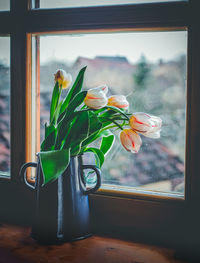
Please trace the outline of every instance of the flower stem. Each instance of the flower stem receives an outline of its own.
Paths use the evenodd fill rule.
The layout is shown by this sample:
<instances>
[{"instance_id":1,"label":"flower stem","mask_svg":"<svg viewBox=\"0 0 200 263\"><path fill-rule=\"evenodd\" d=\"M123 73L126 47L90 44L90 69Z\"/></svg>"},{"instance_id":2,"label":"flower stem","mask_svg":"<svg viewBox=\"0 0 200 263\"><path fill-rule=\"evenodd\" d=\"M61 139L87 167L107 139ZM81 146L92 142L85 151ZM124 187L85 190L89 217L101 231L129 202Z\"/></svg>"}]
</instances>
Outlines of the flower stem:
<instances>
[{"instance_id":1,"label":"flower stem","mask_svg":"<svg viewBox=\"0 0 200 263\"><path fill-rule=\"evenodd\" d=\"M101 130L101 132L111 129L116 127L116 125L112 125L107 127L106 127Z\"/></svg>"},{"instance_id":2,"label":"flower stem","mask_svg":"<svg viewBox=\"0 0 200 263\"><path fill-rule=\"evenodd\" d=\"M108 110L111 109L121 114L128 120L129 120L129 117L123 112L119 109L115 107L111 106L105 106L104 108Z\"/></svg>"},{"instance_id":3,"label":"flower stem","mask_svg":"<svg viewBox=\"0 0 200 263\"><path fill-rule=\"evenodd\" d=\"M116 122L117 121L111 120L114 124L122 130L124 129L121 127L121 125L120 125Z\"/></svg>"}]
</instances>

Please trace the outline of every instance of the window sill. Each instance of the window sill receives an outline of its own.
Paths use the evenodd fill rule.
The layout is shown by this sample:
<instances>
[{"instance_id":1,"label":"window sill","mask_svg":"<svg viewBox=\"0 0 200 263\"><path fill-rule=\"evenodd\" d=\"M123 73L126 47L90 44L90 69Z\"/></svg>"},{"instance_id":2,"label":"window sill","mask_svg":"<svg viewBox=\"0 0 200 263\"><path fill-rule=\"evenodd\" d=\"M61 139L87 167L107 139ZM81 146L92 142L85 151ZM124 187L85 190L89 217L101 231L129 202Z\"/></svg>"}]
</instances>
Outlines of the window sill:
<instances>
[{"instance_id":1,"label":"window sill","mask_svg":"<svg viewBox=\"0 0 200 263\"><path fill-rule=\"evenodd\" d=\"M131 187L121 186L117 185L103 184L96 194L103 195L113 196L118 197L122 197L133 199L151 200L156 201L162 201L160 200L167 201L172 201L183 202L185 199L184 194L178 193L162 192L150 190L143 189L138 187Z\"/></svg>"},{"instance_id":2,"label":"window sill","mask_svg":"<svg viewBox=\"0 0 200 263\"><path fill-rule=\"evenodd\" d=\"M165 263L169 262L180 263L184 261L174 259L175 251L171 249L158 247L150 245L142 244L118 239L99 236L93 236L84 240L78 241L71 243L66 243L62 245L57 245L45 246L40 245L30 237L31 228L5 224L0 226L0 247L1 261L2 263L7 262L17 263L24 262L38 263L43 262L68 262L72 263L77 262L87 263L100 262L118 262L123 263L132 262L149 263L154 262Z\"/></svg>"}]
</instances>

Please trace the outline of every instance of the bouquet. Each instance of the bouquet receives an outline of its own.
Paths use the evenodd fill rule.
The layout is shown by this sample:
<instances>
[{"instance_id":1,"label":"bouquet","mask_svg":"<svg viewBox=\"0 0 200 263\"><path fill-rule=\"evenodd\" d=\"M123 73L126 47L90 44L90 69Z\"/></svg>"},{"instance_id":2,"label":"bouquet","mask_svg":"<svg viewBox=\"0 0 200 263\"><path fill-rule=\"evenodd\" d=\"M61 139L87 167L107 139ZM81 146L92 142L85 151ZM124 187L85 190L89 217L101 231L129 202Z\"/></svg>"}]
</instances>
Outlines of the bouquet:
<instances>
[{"instance_id":1,"label":"bouquet","mask_svg":"<svg viewBox=\"0 0 200 263\"><path fill-rule=\"evenodd\" d=\"M70 161L70 157L81 155L87 152L92 152L95 156L96 164L100 169L103 164L106 156L113 144L115 137L112 132L114 128L120 131L120 138L122 146L128 151L135 154L139 151L142 141L139 134L152 138L159 138L162 122L161 118L140 112L132 114L128 112L129 107L129 103L124 95L114 95L107 98L108 87L104 85L88 90L82 90L85 71L87 67L83 67L79 72L72 86L64 99L61 99L62 90L68 88L72 82L72 78L70 74L61 69L57 70L55 74L55 84L52 95L51 103L49 124L45 123L45 137L41 145L41 150L39 154L40 161L44 177L44 184L56 180L65 170L68 166ZM98 139L102 140L98 147L94 147L90 145Z\"/></svg>"}]
</instances>

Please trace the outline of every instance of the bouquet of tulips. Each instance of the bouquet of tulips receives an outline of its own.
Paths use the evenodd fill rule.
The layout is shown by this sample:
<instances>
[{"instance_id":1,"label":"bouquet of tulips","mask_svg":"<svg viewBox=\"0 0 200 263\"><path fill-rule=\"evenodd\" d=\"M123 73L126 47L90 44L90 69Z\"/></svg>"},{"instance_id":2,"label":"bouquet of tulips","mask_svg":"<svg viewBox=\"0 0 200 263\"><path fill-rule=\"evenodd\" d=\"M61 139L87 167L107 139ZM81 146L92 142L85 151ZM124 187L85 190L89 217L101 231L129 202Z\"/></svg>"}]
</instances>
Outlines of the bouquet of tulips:
<instances>
[{"instance_id":1,"label":"bouquet of tulips","mask_svg":"<svg viewBox=\"0 0 200 263\"><path fill-rule=\"evenodd\" d=\"M129 103L124 95L114 95L107 98L108 87L105 85L94 88L87 91L82 91L84 75L86 67L83 67L80 71L76 79L65 98L62 101L61 97L62 89L68 88L72 81L71 75L60 69L55 74L55 84L52 96L50 112L50 118L49 125L45 124L45 138L41 145L41 151L39 154L40 161L44 177L44 184L54 180L65 171L70 161L70 157L80 155L89 152L94 153L97 165L100 169L104 161L105 156L111 148L114 142L114 135L111 129L117 129L121 130L120 135L121 145L128 151L134 153L138 152L142 143L139 133L150 138L159 138L161 128L162 120L158 117L143 113L136 113L132 114L128 113ZM90 144L100 138L102 140L98 147L92 147Z\"/></svg>"}]
</instances>

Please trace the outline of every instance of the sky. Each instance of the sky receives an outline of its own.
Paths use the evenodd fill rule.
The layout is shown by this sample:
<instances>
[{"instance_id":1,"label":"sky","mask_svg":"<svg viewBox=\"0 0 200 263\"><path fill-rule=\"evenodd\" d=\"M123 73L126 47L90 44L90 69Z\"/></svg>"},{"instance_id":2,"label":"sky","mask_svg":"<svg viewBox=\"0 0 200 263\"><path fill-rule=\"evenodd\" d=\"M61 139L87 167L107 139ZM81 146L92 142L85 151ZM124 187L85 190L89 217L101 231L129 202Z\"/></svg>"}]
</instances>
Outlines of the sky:
<instances>
[{"instance_id":1,"label":"sky","mask_svg":"<svg viewBox=\"0 0 200 263\"><path fill-rule=\"evenodd\" d=\"M118 33L105 33L93 34L71 35L61 35L41 36L40 41L40 47L41 65L51 60L55 60L72 62L79 56L90 58L94 58L96 56L126 56L130 63L136 63L143 54L149 62L155 62L161 59L167 61L173 59L182 54L186 54L187 46L187 31L177 31L175 32L140 32Z\"/></svg>"},{"instance_id":2,"label":"sky","mask_svg":"<svg viewBox=\"0 0 200 263\"><path fill-rule=\"evenodd\" d=\"M96 56L125 56L130 63L136 63L143 54L149 62L155 62L161 59L167 61L175 58L182 54L186 54L187 46L187 31L176 31L174 32L140 32L118 33L108 33L73 35L49 35L40 37L40 60L42 65L52 60L57 60L63 62L73 63L77 57L81 56L89 58L93 58ZM9 37L0 37L0 60L8 65L10 58L10 44Z\"/></svg>"}]
</instances>

